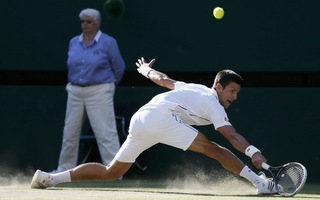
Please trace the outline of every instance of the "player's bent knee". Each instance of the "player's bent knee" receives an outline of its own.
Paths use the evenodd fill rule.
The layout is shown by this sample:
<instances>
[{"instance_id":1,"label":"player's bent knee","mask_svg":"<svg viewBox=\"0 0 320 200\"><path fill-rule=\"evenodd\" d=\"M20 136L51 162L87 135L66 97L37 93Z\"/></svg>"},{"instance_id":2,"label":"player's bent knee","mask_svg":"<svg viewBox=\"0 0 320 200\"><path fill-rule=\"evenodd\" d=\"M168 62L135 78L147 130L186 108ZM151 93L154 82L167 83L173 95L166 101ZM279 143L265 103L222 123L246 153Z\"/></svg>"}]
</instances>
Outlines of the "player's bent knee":
<instances>
[{"instance_id":1,"label":"player's bent knee","mask_svg":"<svg viewBox=\"0 0 320 200\"><path fill-rule=\"evenodd\" d=\"M121 175L113 174L108 176L108 181L113 181L117 180L121 177L123 176Z\"/></svg>"},{"instance_id":2,"label":"player's bent knee","mask_svg":"<svg viewBox=\"0 0 320 200\"><path fill-rule=\"evenodd\" d=\"M112 163L108 166L106 168L106 177L108 177L108 180L112 181L117 180L123 176L129 169L132 165L132 163L125 163L116 161Z\"/></svg>"}]
</instances>

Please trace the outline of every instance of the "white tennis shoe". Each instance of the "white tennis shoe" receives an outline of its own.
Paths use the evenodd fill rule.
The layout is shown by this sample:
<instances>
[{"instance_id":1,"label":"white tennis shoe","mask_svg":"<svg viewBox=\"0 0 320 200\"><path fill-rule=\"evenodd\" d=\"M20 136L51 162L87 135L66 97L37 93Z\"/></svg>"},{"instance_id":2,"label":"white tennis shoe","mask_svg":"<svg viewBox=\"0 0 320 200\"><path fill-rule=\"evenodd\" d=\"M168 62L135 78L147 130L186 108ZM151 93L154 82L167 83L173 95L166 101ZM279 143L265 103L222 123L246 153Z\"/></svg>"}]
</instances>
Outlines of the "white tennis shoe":
<instances>
[{"instance_id":1,"label":"white tennis shoe","mask_svg":"<svg viewBox=\"0 0 320 200\"><path fill-rule=\"evenodd\" d=\"M52 181L52 176L49 174L45 172L40 171L42 170L37 170L34 175L31 183L31 188L40 189L44 189L48 187L50 187L50 185L48 184L51 179Z\"/></svg>"},{"instance_id":2,"label":"white tennis shoe","mask_svg":"<svg viewBox=\"0 0 320 200\"><path fill-rule=\"evenodd\" d=\"M264 181L258 183L257 188L257 193L260 194L277 194L277 189L276 189L274 181L273 182L272 178L267 178L265 174L262 172L261 172L258 174L260 178L261 177Z\"/></svg>"}]
</instances>

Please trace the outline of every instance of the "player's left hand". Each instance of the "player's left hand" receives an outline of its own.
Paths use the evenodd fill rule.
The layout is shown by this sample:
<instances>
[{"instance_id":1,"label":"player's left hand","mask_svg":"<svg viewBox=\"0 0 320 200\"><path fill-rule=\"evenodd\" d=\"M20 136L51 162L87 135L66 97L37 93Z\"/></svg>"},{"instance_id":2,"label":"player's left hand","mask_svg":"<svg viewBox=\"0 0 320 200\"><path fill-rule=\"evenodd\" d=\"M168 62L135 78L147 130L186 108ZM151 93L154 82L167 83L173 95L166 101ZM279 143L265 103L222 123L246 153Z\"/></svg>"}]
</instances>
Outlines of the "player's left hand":
<instances>
[{"instance_id":1,"label":"player's left hand","mask_svg":"<svg viewBox=\"0 0 320 200\"><path fill-rule=\"evenodd\" d=\"M155 59L152 59L148 64L145 60L144 57L140 57L142 58L137 60L139 61L136 62L136 66L138 67L138 72L139 70L139 68L148 67L152 68L153 65L155 61Z\"/></svg>"}]
</instances>

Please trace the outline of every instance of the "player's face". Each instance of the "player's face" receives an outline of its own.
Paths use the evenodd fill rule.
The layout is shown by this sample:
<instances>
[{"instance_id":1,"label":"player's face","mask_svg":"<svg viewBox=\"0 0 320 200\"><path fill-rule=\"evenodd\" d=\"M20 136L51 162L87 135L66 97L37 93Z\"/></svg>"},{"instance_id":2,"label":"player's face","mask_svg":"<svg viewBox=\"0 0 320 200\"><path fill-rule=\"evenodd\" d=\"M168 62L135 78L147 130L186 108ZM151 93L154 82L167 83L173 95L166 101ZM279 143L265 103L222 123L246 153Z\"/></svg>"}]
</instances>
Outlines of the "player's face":
<instances>
[{"instance_id":1,"label":"player's face","mask_svg":"<svg viewBox=\"0 0 320 200\"><path fill-rule=\"evenodd\" d=\"M239 92L240 92L241 86L238 84L234 82L228 84L224 89L220 83L217 84L216 89L218 96L220 104L226 109L236 100L237 100Z\"/></svg>"}]
</instances>

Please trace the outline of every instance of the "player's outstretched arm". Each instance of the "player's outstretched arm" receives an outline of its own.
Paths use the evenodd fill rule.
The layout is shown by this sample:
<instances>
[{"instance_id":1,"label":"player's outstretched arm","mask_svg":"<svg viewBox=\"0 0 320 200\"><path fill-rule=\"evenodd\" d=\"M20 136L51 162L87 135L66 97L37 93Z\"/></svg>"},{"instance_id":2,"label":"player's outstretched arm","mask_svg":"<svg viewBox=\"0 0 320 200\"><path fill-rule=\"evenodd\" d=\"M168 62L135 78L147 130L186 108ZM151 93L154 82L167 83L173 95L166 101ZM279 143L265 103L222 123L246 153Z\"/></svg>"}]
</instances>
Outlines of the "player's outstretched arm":
<instances>
[{"instance_id":1,"label":"player's outstretched arm","mask_svg":"<svg viewBox=\"0 0 320 200\"><path fill-rule=\"evenodd\" d=\"M251 158L253 164L259 169L263 168L262 167L262 163L266 163L267 161L265 157L261 154L260 150L249 144L249 143L243 136L236 132L233 126L225 126L218 128L218 130L232 145L235 148L239 151L243 153L244 153ZM248 151L251 147L251 151L248 152Z\"/></svg>"},{"instance_id":2,"label":"player's outstretched arm","mask_svg":"<svg viewBox=\"0 0 320 200\"><path fill-rule=\"evenodd\" d=\"M165 74L154 69L152 67L155 61L155 59L152 59L148 64L142 56L136 63L137 68L138 72L149 79L155 83L160 86L165 87L172 90L174 89L174 83L177 81L172 79Z\"/></svg>"}]
</instances>

